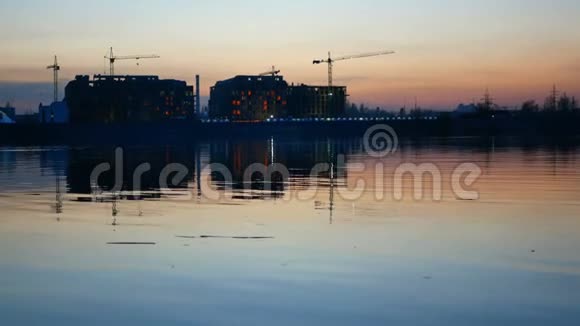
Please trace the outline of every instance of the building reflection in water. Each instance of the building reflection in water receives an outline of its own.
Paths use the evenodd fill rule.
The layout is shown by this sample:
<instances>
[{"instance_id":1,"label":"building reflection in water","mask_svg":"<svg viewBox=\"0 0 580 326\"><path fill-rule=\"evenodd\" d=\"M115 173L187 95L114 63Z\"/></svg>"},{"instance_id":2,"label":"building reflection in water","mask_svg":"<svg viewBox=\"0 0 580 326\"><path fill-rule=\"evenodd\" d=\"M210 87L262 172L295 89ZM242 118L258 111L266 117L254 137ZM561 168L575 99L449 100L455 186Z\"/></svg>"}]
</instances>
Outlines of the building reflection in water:
<instances>
[{"instance_id":1,"label":"building reflection in water","mask_svg":"<svg viewBox=\"0 0 580 326\"><path fill-rule=\"evenodd\" d=\"M517 183L504 184L493 178L513 174L519 180L530 178L541 180L545 188L556 180L560 189L565 182L573 189L575 179L565 177L562 173L577 166L578 145L574 143L522 140L507 138L432 139L404 139L393 156L378 161L365 154L361 138L335 139L287 139L269 137L200 142L185 146L159 146L125 147L120 178L122 187L116 191L115 147L95 147L77 148L59 147L37 148L4 148L0 150L0 187L5 192L27 192L31 194L51 193L51 209L58 217L66 208L68 200L113 202L113 196L120 200L155 199L191 195L199 201L209 200L204 185L223 193L231 192L234 200L252 200L296 198L298 192L309 192L315 185L316 195L312 201L316 209L328 211L331 223L336 208L344 204L338 194L361 179L369 185L376 184L376 175L370 171L360 172L346 165L363 163L373 164L379 162L385 166L387 173L381 185L386 191L392 190L392 173L400 162L424 163L437 162L444 176L449 177L452 168L465 161L477 162L485 171L481 192L488 198L495 198ZM289 174L273 173L270 180L260 173L255 173L245 182L244 175L249 167L257 163L264 165L283 164L288 170ZM159 178L167 164L180 164L188 171L176 185L168 182L167 187L162 186ZM103 163L111 163L111 170L103 173L98 180L99 190L92 187L90 177L93 169ZM218 171L205 169L213 163L219 163L230 171L233 179L228 180ZM144 163L150 164L150 170L141 176L139 184L135 184L134 171ZM514 198L526 198L526 190L519 188L509 193ZM327 164L327 168L311 176L312 168L321 163ZM564 200L558 192L546 192L546 196ZM359 203L373 200L369 191L368 198L362 198ZM547 170L550 175L529 172ZM138 213L142 214L140 202L136 202Z\"/></svg>"},{"instance_id":2,"label":"building reflection in water","mask_svg":"<svg viewBox=\"0 0 580 326\"><path fill-rule=\"evenodd\" d=\"M250 200L277 199L284 197L290 189L297 191L307 189L314 185L321 189L329 189L329 201L332 202L337 179L346 179L346 168L338 166L337 156L347 154L353 150L352 144L325 139L310 142L296 141L278 141L274 138L260 139L227 140L193 144L189 146L170 146L158 148L138 147L123 148L122 169L116 168L115 148L70 149L67 156L66 177L69 193L88 196L79 196L78 200L91 201L111 200L113 191L119 195L120 199L152 199L161 198L169 194L177 195L187 192L198 199L203 198L203 185L210 185L219 192L231 191L233 200ZM178 184L167 183L168 189L163 189L160 179L163 169L169 164L180 164L188 171ZM244 181L247 170L257 163L266 167L279 163L288 169L288 174L275 172L267 176L262 173L254 173ZM102 163L109 163L111 168L100 175L98 179L98 188L91 184L90 176L94 169ZM230 172L233 179L229 180L219 171L203 169L207 166L215 163L220 164ZM138 183L134 178L134 173L143 162L150 164L150 170L142 174ZM312 168L319 163L326 163L330 168L315 175L311 175ZM114 187L121 181L120 191ZM333 210L333 204L325 204L329 209ZM168 176L170 182L174 174Z\"/></svg>"},{"instance_id":3,"label":"building reflection in water","mask_svg":"<svg viewBox=\"0 0 580 326\"><path fill-rule=\"evenodd\" d=\"M124 148L122 158L122 168L116 168L115 148L105 148L86 150L71 149L67 173L67 180L70 192L76 194L95 194L112 191L117 186L121 187L118 191L124 194L121 198L133 199L134 194L139 194L139 197L150 198L161 198L161 187L160 176L164 168L170 164L180 164L186 167L187 172L184 178L177 184L167 183L171 189L187 189L195 168L195 152L191 148L167 147L154 149L138 147L134 148ZM91 184L91 175L94 169L102 163L110 164L110 170L104 172L99 176L97 185ZM149 170L141 174L139 178L135 178L135 171L145 163L149 164Z\"/></svg>"},{"instance_id":4,"label":"building reflection in water","mask_svg":"<svg viewBox=\"0 0 580 326\"><path fill-rule=\"evenodd\" d=\"M337 169L336 144L328 140L314 141L309 143L277 141L274 137L266 140L242 140L213 143L210 147L210 153L211 163L218 163L226 167L231 173L232 180L231 184L225 184L226 180L223 174L215 170L211 172L211 183L220 190L224 191L229 187L234 193L233 199L274 199L284 197L289 190L297 191L306 189L314 184L319 187L333 189L334 181L328 182L340 173L345 179L346 169ZM265 176L263 172L255 172L248 178L249 172L255 164L270 166L274 164L280 164L288 170L287 174L275 169L269 171L270 175ZM319 163L328 163L329 169L316 175L311 175L311 170Z\"/></svg>"}]
</instances>

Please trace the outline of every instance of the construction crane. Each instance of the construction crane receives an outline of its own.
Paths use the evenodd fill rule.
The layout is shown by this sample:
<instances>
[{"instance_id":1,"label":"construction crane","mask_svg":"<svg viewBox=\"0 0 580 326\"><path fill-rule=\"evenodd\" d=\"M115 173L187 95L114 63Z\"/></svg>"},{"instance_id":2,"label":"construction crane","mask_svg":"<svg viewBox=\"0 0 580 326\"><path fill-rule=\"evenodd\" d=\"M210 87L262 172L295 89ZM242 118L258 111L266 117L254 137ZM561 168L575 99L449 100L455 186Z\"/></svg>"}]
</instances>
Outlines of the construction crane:
<instances>
[{"instance_id":1,"label":"construction crane","mask_svg":"<svg viewBox=\"0 0 580 326\"><path fill-rule=\"evenodd\" d=\"M262 73L259 74L259 76L267 76L269 75L274 76L278 75L281 71L280 70L276 70L275 66L272 66L272 69L269 71Z\"/></svg>"},{"instance_id":2,"label":"construction crane","mask_svg":"<svg viewBox=\"0 0 580 326\"><path fill-rule=\"evenodd\" d=\"M313 60L313 64L317 64L328 63L328 86L331 87L333 86L333 66L334 62L352 59L371 57L376 56L394 54L394 51L384 51L382 52L378 52L352 55L336 58L332 58L331 54L332 53L328 52L328 59L318 60Z\"/></svg>"},{"instance_id":3,"label":"construction crane","mask_svg":"<svg viewBox=\"0 0 580 326\"><path fill-rule=\"evenodd\" d=\"M119 56L115 56L113 53L113 49L111 46L110 51L110 53L104 58L109 60L109 71L111 76L115 75L114 70L114 65L115 61L120 60L130 60L149 59L153 59L160 58L160 56L156 55L139 55Z\"/></svg>"},{"instance_id":4,"label":"construction crane","mask_svg":"<svg viewBox=\"0 0 580 326\"><path fill-rule=\"evenodd\" d=\"M57 60L57 56L54 57L54 62L53 64L46 67L46 69L52 69L53 71L53 75L54 93L54 102L58 102L58 71L60 70L60 66L58 64Z\"/></svg>"}]
</instances>

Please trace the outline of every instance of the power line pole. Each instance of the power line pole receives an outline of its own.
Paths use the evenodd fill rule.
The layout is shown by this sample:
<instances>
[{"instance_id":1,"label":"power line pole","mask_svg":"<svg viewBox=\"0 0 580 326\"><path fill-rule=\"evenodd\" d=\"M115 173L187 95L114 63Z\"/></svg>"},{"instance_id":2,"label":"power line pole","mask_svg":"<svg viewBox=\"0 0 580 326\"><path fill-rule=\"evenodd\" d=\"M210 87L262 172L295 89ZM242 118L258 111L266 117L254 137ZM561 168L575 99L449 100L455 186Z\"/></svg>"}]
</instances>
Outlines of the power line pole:
<instances>
[{"instance_id":1,"label":"power line pole","mask_svg":"<svg viewBox=\"0 0 580 326\"><path fill-rule=\"evenodd\" d=\"M553 110L557 110L558 104L558 93L556 85L554 83L551 95L552 105Z\"/></svg>"},{"instance_id":2,"label":"power line pole","mask_svg":"<svg viewBox=\"0 0 580 326\"><path fill-rule=\"evenodd\" d=\"M486 88L486 90L483 99L482 97L483 104L482 102L484 110L489 112L490 111L493 109L494 105L494 100L491 96L490 91L489 93L489 88Z\"/></svg>"}]
</instances>

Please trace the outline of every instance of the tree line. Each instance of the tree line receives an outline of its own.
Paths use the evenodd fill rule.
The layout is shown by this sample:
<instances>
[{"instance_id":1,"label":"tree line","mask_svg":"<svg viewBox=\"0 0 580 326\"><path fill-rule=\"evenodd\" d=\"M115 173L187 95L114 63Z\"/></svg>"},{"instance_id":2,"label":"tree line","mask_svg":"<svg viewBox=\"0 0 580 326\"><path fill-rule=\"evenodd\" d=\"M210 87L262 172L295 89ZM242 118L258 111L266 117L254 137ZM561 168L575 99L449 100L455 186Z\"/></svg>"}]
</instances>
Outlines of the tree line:
<instances>
[{"instance_id":1,"label":"tree line","mask_svg":"<svg viewBox=\"0 0 580 326\"><path fill-rule=\"evenodd\" d=\"M566 92L560 94L554 87L549 96L545 98L544 103L537 103L536 100L525 100L518 109L510 110L495 103L487 90L482 99L477 103L472 104L474 111L473 113L483 115L509 111L515 114L531 115L538 114L551 114L555 115L569 113L573 113L580 114L580 109L578 101L574 96L568 96ZM395 117L399 116L410 117L420 117L437 115L443 113L432 110L427 110L417 106L410 109L403 107L395 111L390 111L384 110L380 107L372 108L363 104L358 104L347 102L345 112L345 116L354 117Z\"/></svg>"}]
</instances>

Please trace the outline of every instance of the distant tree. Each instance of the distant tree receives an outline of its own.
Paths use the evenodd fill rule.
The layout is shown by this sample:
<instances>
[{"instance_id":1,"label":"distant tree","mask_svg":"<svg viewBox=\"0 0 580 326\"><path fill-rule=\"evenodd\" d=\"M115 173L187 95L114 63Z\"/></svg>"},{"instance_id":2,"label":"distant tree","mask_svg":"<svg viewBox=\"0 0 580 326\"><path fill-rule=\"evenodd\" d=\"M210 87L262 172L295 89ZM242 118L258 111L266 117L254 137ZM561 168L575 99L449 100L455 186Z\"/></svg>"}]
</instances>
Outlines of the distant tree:
<instances>
[{"instance_id":1,"label":"distant tree","mask_svg":"<svg viewBox=\"0 0 580 326\"><path fill-rule=\"evenodd\" d=\"M568 97L566 93L563 93L563 94L559 99L557 103L558 109L558 111L567 112L567 111L571 111L573 110L572 105L572 100Z\"/></svg>"},{"instance_id":2,"label":"distant tree","mask_svg":"<svg viewBox=\"0 0 580 326\"><path fill-rule=\"evenodd\" d=\"M550 94L545 100L544 107L544 111L556 111L558 107L558 92L556 86L554 85L552 90Z\"/></svg>"},{"instance_id":3,"label":"distant tree","mask_svg":"<svg viewBox=\"0 0 580 326\"><path fill-rule=\"evenodd\" d=\"M366 115L369 113L368 109L366 108L364 104L357 105L357 104L349 102L346 107L346 115L349 116L356 117Z\"/></svg>"},{"instance_id":4,"label":"distant tree","mask_svg":"<svg viewBox=\"0 0 580 326\"><path fill-rule=\"evenodd\" d=\"M358 115L358 109L356 104L352 103L350 103L350 104L347 108L347 115L351 116L355 116Z\"/></svg>"},{"instance_id":5,"label":"distant tree","mask_svg":"<svg viewBox=\"0 0 580 326\"><path fill-rule=\"evenodd\" d=\"M358 114L360 111L360 106L358 104L354 103L351 106L353 111L354 111Z\"/></svg>"},{"instance_id":6,"label":"distant tree","mask_svg":"<svg viewBox=\"0 0 580 326\"><path fill-rule=\"evenodd\" d=\"M543 108L544 111L556 111L557 104L554 103L557 103L557 99L555 99L551 96L548 96L545 100L545 102Z\"/></svg>"},{"instance_id":7,"label":"distant tree","mask_svg":"<svg viewBox=\"0 0 580 326\"><path fill-rule=\"evenodd\" d=\"M535 113L539 111L539 105L533 100L528 100L522 104L521 109L522 112L531 113Z\"/></svg>"},{"instance_id":8,"label":"distant tree","mask_svg":"<svg viewBox=\"0 0 580 326\"><path fill-rule=\"evenodd\" d=\"M368 111L368 109L362 102L359 106L359 113L363 115L367 113Z\"/></svg>"},{"instance_id":9,"label":"distant tree","mask_svg":"<svg viewBox=\"0 0 580 326\"><path fill-rule=\"evenodd\" d=\"M415 118L419 118L423 116L423 112L421 108L418 107L411 110L410 115Z\"/></svg>"},{"instance_id":10,"label":"distant tree","mask_svg":"<svg viewBox=\"0 0 580 326\"><path fill-rule=\"evenodd\" d=\"M402 107L399 112L399 116L406 116L406 108L404 107Z\"/></svg>"}]
</instances>

